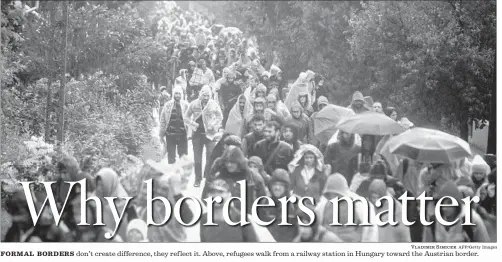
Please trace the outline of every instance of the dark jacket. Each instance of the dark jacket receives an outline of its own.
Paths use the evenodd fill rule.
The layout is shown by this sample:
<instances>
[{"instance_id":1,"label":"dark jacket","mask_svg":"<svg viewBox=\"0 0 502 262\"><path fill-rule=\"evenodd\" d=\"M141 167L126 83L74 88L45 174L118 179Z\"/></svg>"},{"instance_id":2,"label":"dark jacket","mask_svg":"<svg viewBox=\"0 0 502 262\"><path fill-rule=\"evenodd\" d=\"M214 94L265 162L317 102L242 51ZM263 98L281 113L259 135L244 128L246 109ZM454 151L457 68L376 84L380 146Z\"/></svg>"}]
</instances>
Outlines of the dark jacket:
<instances>
[{"instance_id":1,"label":"dark jacket","mask_svg":"<svg viewBox=\"0 0 502 262\"><path fill-rule=\"evenodd\" d=\"M271 187L274 182L283 182L286 186L286 192L284 196L277 197L272 195L271 198L274 202L274 206L261 207L258 211L259 218L264 222L274 221L267 227L274 238L278 242L291 242L298 233L298 223L296 217L296 204L288 203L286 214L287 214L286 222L292 225L279 225L282 221L282 203L278 200L282 197L290 198L291 185L289 175L286 170L278 169L273 174L269 184L269 188L271 191ZM265 204L268 202L264 199L262 199L261 204Z\"/></svg>"},{"instance_id":2,"label":"dark jacket","mask_svg":"<svg viewBox=\"0 0 502 262\"><path fill-rule=\"evenodd\" d=\"M360 146L354 144L354 134L348 143L343 142L341 138L341 131L338 138L338 141L332 144L328 145L324 154L324 163L331 165L331 173L340 173L345 177L347 181L352 181L352 177L357 173L358 167L358 155L361 150Z\"/></svg>"},{"instance_id":3,"label":"dark jacket","mask_svg":"<svg viewBox=\"0 0 502 262\"><path fill-rule=\"evenodd\" d=\"M242 141L242 149L245 156L252 156L254 155L253 148L254 150L254 145L259 141L263 139L263 134L259 135L253 132L251 132L244 136L244 137Z\"/></svg>"},{"instance_id":4,"label":"dark jacket","mask_svg":"<svg viewBox=\"0 0 502 262\"><path fill-rule=\"evenodd\" d=\"M200 236L201 242L257 242L258 238L251 224L248 224L244 226L233 226L229 225L225 222L218 222L214 221L218 226L204 226L207 222L207 213L203 213L200 223ZM230 219L235 222L236 221L240 221L240 215L239 211L235 208L231 208L229 214Z\"/></svg>"},{"instance_id":5,"label":"dark jacket","mask_svg":"<svg viewBox=\"0 0 502 262\"><path fill-rule=\"evenodd\" d=\"M293 148L288 144L282 141L275 141L271 143L264 139L255 144L253 151L253 155L248 156L257 156L261 158L265 166L264 167L265 171L270 174L276 169L279 168L286 170L288 169L288 164L293 160L294 154ZM272 155L277 147L280 147L276 154ZM270 161L268 161L269 157L272 157Z\"/></svg>"},{"instance_id":6,"label":"dark jacket","mask_svg":"<svg viewBox=\"0 0 502 262\"><path fill-rule=\"evenodd\" d=\"M326 181L326 177L323 172L316 169L314 174L307 185L306 185L301 173L303 166L298 166L290 176L291 180L291 188L293 191L293 193L301 197L313 197L317 204L324 188Z\"/></svg>"},{"instance_id":7,"label":"dark jacket","mask_svg":"<svg viewBox=\"0 0 502 262\"><path fill-rule=\"evenodd\" d=\"M217 159L211 168L206 184L217 178L225 180L230 186L230 190L233 197L240 197L240 186L237 182L242 180L246 180L246 196L244 196L246 203L246 212L250 214L253 202L258 197L266 195L266 191L264 179L258 174L249 169L247 165L247 161L244 157L241 150L237 147L233 147L228 149L222 157ZM225 165L225 161L231 161L239 163L239 171L233 173L229 172ZM207 197L207 190L204 190L202 196L203 199ZM241 208L237 201L236 204L236 208Z\"/></svg>"}]
</instances>

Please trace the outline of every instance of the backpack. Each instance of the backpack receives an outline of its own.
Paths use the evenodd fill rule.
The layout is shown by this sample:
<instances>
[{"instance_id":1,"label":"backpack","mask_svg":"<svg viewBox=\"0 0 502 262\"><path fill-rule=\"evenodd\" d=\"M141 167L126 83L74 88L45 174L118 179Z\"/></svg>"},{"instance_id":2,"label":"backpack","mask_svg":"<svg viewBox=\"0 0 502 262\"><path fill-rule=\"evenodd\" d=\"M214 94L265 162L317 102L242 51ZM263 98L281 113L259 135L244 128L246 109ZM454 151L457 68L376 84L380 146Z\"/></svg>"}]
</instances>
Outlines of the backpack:
<instances>
[{"instance_id":1,"label":"backpack","mask_svg":"<svg viewBox=\"0 0 502 262\"><path fill-rule=\"evenodd\" d=\"M474 236L474 230L473 225L462 225L462 229L465 234L464 234L466 237L466 242L473 242ZM437 222L431 226L432 235L433 239L432 242L436 242L435 235L435 226ZM465 216L462 220L462 224L466 223L465 222ZM434 220L435 220L435 217L434 216L430 217Z\"/></svg>"}]
</instances>

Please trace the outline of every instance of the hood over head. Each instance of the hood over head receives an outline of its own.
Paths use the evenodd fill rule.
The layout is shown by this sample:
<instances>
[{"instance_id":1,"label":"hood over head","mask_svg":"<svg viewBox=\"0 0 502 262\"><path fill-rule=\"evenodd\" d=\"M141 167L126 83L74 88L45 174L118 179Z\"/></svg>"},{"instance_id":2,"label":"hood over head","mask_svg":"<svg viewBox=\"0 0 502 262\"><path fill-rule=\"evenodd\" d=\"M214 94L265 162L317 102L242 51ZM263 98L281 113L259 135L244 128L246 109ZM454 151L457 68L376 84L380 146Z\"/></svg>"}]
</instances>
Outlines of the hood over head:
<instances>
[{"instance_id":1,"label":"hood over head","mask_svg":"<svg viewBox=\"0 0 502 262\"><path fill-rule=\"evenodd\" d=\"M348 196L350 194L350 190L346 179L342 174L336 173L331 175L327 178L325 187L323 191L323 194L330 193L334 193L339 194L344 196Z\"/></svg>"},{"instance_id":2,"label":"hood over head","mask_svg":"<svg viewBox=\"0 0 502 262\"><path fill-rule=\"evenodd\" d=\"M294 101L292 105L291 106L290 111L292 114L293 109L298 108L300 109L303 114L303 108L299 102L298 101Z\"/></svg>"},{"instance_id":3,"label":"hood over head","mask_svg":"<svg viewBox=\"0 0 502 262\"><path fill-rule=\"evenodd\" d=\"M228 162L233 162L237 163L242 170L246 170L247 168L247 161L241 149L235 146L229 146L227 150L224 153L222 157L223 161Z\"/></svg>"},{"instance_id":4,"label":"hood over head","mask_svg":"<svg viewBox=\"0 0 502 262\"><path fill-rule=\"evenodd\" d=\"M254 156L253 156L248 159L248 163L253 163L258 166L259 170L262 171L264 167L263 164L263 162L260 157Z\"/></svg>"},{"instance_id":5,"label":"hood over head","mask_svg":"<svg viewBox=\"0 0 502 262\"><path fill-rule=\"evenodd\" d=\"M387 186L384 180L379 179L375 179L370 183L369 188L369 195L374 194L378 195L378 199L387 195Z\"/></svg>"},{"instance_id":6,"label":"hood over head","mask_svg":"<svg viewBox=\"0 0 502 262\"><path fill-rule=\"evenodd\" d=\"M371 167L370 172L370 177L375 178L384 178L387 176L386 167L383 161L378 161Z\"/></svg>"},{"instance_id":7,"label":"hood over head","mask_svg":"<svg viewBox=\"0 0 502 262\"><path fill-rule=\"evenodd\" d=\"M476 155L471 163L472 173L478 172L476 173L482 173L486 175L488 175L490 172L491 171L489 166L486 162L480 155Z\"/></svg>"},{"instance_id":8,"label":"hood over head","mask_svg":"<svg viewBox=\"0 0 502 262\"><path fill-rule=\"evenodd\" d=\"M329 103L328 99L324 96L321 96L317 99L318 105L328 105Z\"/></svg>"},{"instance_id":9,"label":"hood over head","mask_svg":"<svg viewBox=\"0 0 502 262\"><path fill-rule=\"evenodd\" d=\"M173 96L174 98L174 94L178 93L182 95L183 95L183 88L181 86L175 85L173 88Z\"/></svg>"},{"instance_id":10,"label":"hood over head","mask_svg":"<svg viewBox=\"0 0 502 262\"><path fill-rule=\"evenodd\" d=\"M267 92L267 87L261 83L256 87L256 92L260 92L259 91L264 93L265 95Z\"/></svg>"},{"instance_id":11,"label":"hood over head","mask_svg":"<svg viewBox=\"0 0 502 262\"><path fill-rule=\"evenodd\" d=\"M435 199L439 200L440 199L447 196L454 198L457 202L461 203L463 196L461 192L460 192L458 188L453 181L449 180L450 181L446 181L444 185L439 189Z\"/></svg>"},{"instance_id":12,"label":"hood over head","mask_svg":"<svg viewBox=\"0 0 502 262\"><path fill-rule=\"evenodd\" d=\"M270 69L270 72L272 76L275 76L281 72L282 72L280 68L275 65L272 65Z\"/></svg>"},{"instance_id":13,"label":"hood over head","mask_svg":"<svg viewBox=\"0 0 502 262\"><path fill-rule=\"evenodd\" d=\"M266 97L267 102L272 102L276 103L277 102L277 98L276 95L275 95L271 93Z\"/></svg>"},{"instance_id":14,"label":"hood over head","mask_svg":"<svg viewBox=\"0 0 502 262\"><path fill-rule=\"evenodd\" d=\"M79 180L79 173L80 171L79 164L75 157L65 154L59 162L58 161L57 167L59 172L66 170L69 176L71 181L75 181Z\"/></svg>"},{"instance_id":15,"label":"hood over head","mask_svg":"<svg viewBox=\"0 0 502 262\"><path fill-rule=\"evenodd\" d=\"M273 171L271 179L269 183L270 184L272 184L274 182L281 182L287 185L287 191L289 191L290 187L290 178L289 174L286 170L282 169L277 169Z\"/></svg>"},{"instance_id":16,"label":"hood over head","mask_svg":"<svg viewBox=\"0 0 502 262\"><path fill-rule=\"evenodd\" d=\"M241 148L241 138L235 135L228 135L224 140L224 144L228 146L235 146L239 148Z\"/></svg>"},{"instance_id":17,"label":"hood over head","mask_svg":"<svg viewBox=\"0 0 502 262\"><path fill-rule=\"evenodd\" d=\"M198 97L200 97L204 94L208 94L210 97L212 94L211 87L209 85L205 85L201 88L200 92L200 96Z\"/></svg>"},{"instance_id":18,"label":"hood over head","mask_svg":"<svg viewBox=\"0 0 502 262\"><path fill-rule=\"evenodd\" d=\"M356 91L356 93L355 91L352 97L352 102L350 103L354 103L356 101L360 101L364 103L365 103L364 97L362 93L360 91Z\"/></svg>"}]
</instances>

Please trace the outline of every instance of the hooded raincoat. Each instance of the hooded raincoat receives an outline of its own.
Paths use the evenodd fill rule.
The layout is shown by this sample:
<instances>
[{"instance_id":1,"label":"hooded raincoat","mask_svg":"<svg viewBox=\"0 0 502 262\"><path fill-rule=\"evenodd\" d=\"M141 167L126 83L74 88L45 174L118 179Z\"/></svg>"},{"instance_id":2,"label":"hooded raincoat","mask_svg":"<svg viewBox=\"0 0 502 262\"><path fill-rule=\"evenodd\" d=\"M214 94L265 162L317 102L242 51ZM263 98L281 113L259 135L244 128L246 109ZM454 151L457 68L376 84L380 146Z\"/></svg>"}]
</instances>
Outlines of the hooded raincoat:
<instances>
[{"instance_id":1,"label":"hooded raincoat","mask_svg":"<svg viewBox=\"0 0 502 262\"><path fill-rule=\"evenodd\" d=\"M188 121L189 127L194 131L196 131L196 120L200 117L202 117L206 137L210 140L212 140L215 138L222 123L223 117L221 110L219 106L214 100L210 99L203 108L201 100L199 96L199 98L191 102L188 107L187 112L185 117ZM211 90L209 86L203 86L200 92L200 97L204 94L212 94Z\"/></svg>"},{"instance_id":2,"label":"hooded raincoat","mask_svg":"<svg viewBox=\"0 0 502 262\"><path fill-rule=\"evenodd\" d=\"M97 173L96 177L96 181L101 181L103 190L102 190L101 194L97 195L101 200L103 207L103 222L111 231L115 230L116 224L112 212L112 208L116 208L117 212L122 212L124 209L127 202L123 198L129 196L121 184L118 174L113 170L109 168L103 168ZM127 217L123 218L119 227L118 226L117 234L123 239L127 239L127 227L128 221ZM109 205L109 202L104 197L116 197L114 203L114 207Z\"/></svg>"},{"instance_id":3,"label":"hooded raincoat","mask_svg":"<svg viewBox=\"0 0 502 262\"><path fill-rule=\"evenodd\" d=\"M310 144L306 144L301 146L299 150L295 153L295 157L292 162L288 166L291 177L291 188L295 194L301 197L313 197L317 203L320 198L323 190L325 186L326 178L324 171L323 155L317 148ZM302 162L306 153L310 153L314 154L316 159L315 166L310 169Z\"/></svg>"},{"instance_id":4,"label":"hooded raincoat","mask_svg":"<svg viewBox=\"0 0 502 262\"><path fill-rule=\"evenodd\" d=\"M382 215L379 216L379 218L382 222L389 221L389 214L392 214L393 220L397 222L397 225L395 226L388 224L384 226L379 227L378 232L379 242L388 243L398 243L411 242L410 231L408 226L404 225L402 219L402 208L401 203L396 200L388 193L386 184L383 180L379 179L374 179L371 183L369 187L369 191L370 195L374 194L378 199L385 197L390 197L393 202L393 210L390 210L390 203L386 200L381 200L382 205L379 207L375 207L375 212Z\"/></svg>"},{"instance_id":5,"label":"hooded raincoat","mask_svg":"<svg viewBox=\"0 0 502 262\"><path fill-rule=\"evenodd\" d=\"M350 108L357 114L368 111L371 111L366 102L362 93L358 91L357 91L353 94L351 104L349 105L349 109ZM362 107L358 108L355 107L355 104L357 101L362 102Z\"/></svg>"},{"instance_id":6,"label":"hooded raincoat","mask_svg":"<svg viewBox=\"0 0 502 262\"><path fill-rule=\"evenodd\" d=\"M175 86L173 89L173 99L172 99L165 104L162 110L160 120L159 136L162 137L164 136L168 127L170 123L172 112L173 109L176 104L176 102L174 98L174 93L179 93L183 96L183 91L181 87ZM179 102L181 109L181 115L180 115L183 119L184 126L186 126L188 122L185 118L184 118L189 106L188 102L184 100L180 100Z\"/></svg>"},{"instance_id":7,"label":"hooded raincoat","mask_svg":"<svg viewBox=\"0 0 502 262\"><path fill-rule=\"evenodd\" d=\"M308 138L307 136L309 132L309 120L308 116L304 113L304 111L299 102L295 102L291 107L291 112L296 108L300 109L301 113L300 118L295 118L292 113L291 115L292 116L285 121L292 124L297 127L298 133L298 139L302 142L307 142Z\"/></svg>"},{"instance_id":8,"label":"hooded raincoat","mask_svg":"<svg viewBox=\"0 0 502 262\"><path fill-rule=\"evenodd\" d=\"M253 107L249 100L243 95L240 95L237 100L237 101L230 111L225 127L225 131L233 135L241 137L245 136L245 130L244 126L246 119L252 118ZM240 100L245 99L245 103L243 107L240 106Z\"/></svg>"},{"instance_id":9,"label":"hooded raincoat","mask_svg":"<svg viewBox=\"0 0 502 262\"><path fill-rule=\"evenodd\" d=\"M372 205L368 203L368 206L365 205L366 201L354 201L357 199L362 199L362 197L350 191L348 185L347 180L340 174L336 173L329 176L326 182L324 193L316 207L316 212L322 226L333 232L345 242L378 242L379 238L378 225L371 220L375 215L375 211ZM343 197L347 197L353 200L354 219L355 226L346 225L349 221L348 215L349 211L347 201L339 201L339 209L336 211L333 210L333 205L328 201L332 200L327 198L329 193L339 195ZM330 225L333 221L333 212L338 212L340 225Z\"/></svg>"},{"instance_id":10,"label":"hooded raincoat","mask_svg":"<svg viewBox=\"0 0 502 262\"><path fill-rule=\"evenodd\" d=\"M473 210L469 210L462 200L463 196L453 181L447 181L439 190L436 199L440 199L446 196L453 197L459 204L457 211L456 218L458 222L447 228L436 220L437 219L433 216L427 220L429 221L433 221L433 224L424 228L423 242L489 242L490 239L483 220L477 212ZM462 225L465 221L466 212L471 212L471 222L475 225Z\"/></svg>"}]
</instances>

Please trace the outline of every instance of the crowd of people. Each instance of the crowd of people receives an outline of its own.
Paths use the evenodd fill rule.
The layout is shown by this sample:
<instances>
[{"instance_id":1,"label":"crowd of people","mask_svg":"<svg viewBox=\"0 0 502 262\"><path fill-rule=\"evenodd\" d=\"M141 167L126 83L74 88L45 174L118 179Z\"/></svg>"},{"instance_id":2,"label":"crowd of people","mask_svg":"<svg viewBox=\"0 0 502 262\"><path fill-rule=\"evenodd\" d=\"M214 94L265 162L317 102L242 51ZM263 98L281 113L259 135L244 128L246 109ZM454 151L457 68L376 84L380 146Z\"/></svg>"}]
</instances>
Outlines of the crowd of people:
<instances>
[{"instance_id":1,"label":"crowd of people","mask_svg":"<svg viewBox=\"0 0 502 262\"><path fill-rule=\"evenodd\" d=\"M191 176L195 174L194 188L203 186L201 198L221 196L224 202L216 205L213 214L216 226L203 226L207 218L203 215L200 224L200 241L205 242L260 242L260 237L251 226L231 226L224 223L223 203L233 196L240 196L239 181L246 180L246 213L251 214L252 203L261 196L268 196L274 200L276 206L259 209L259 217L264 221L276 220L267 228L276 242L485 242L496 241L496 162L493 156L475 156L472 160L464 159L450 163L422 163L385 152L385 144L392 137L349 133L339 130L328 140L320 139L316 134L315 116L332 103L316 91L323 81L322 77L309 70L302 72L290 87L283 78L278 59L268 62L261 58L255 42L237 29L210 24L209 20L198 14L174 8L175 15L159 20L157 37L165 37L174 43L172 54L179 62L176 66L177 76L173 85L161 88L160 127L158 136L167 152L168 166L148 161L136 177L139 182L152 178L155 182L154 195L167 197L172 203L181 198ZM399 226L332 226L333 212L338 212L340 224L348 221L348 206L340 205L337 211L327 204L335 197L365 198L371 203L369 211L355 205L355 220L360 222L367 213L381 213L389 210L389 205L374 205L379 198L390 195L394 201L395 211L401 210L399 196L406 194L417 197L424 192L435 199L450 195L462 204L461 199L467 196L480 196L479 203L471 205L473 226L462 226L460 222L448 228L436 222L431 227L420 224L418 202L408 201L408 221L418 221L410 227L400 223L401 215L395 214ZM60 225L56 226L51 218L44 219L35 227L31 221L24 194L21 190L8 200L7 207L14 219L5 241L70 241L74 242L105 241L103 235L116 227L109 207L103 206L105 227L93 226L82 227L77 225L80 218L80 197L70 197ZM146 226L145 193L140 184L133 205L129 205L117 235L112 241L182 242L187 240L185 228L172 218L165 226ZM106 167L93 175L80 169L75 158L67 156L58 165L59 181L76 181L88 177L87 192L101 198L131 195L121 186L119 173ZM355 114L363 114L370 111L383 114L402 125L405 130L415 128L407 117L398 118L398 109L385 106L358 91L353 94L350 104L345 106ZM279 226L283 212L279 198L293 196L312 197L316 203L310 207L318 217L311 226L300 226L297 218L308 221L293 203L285 211L292 226ZM465 216L465 205L455 208L443 207L440 212L448 222ZM153 220L162 221L166 208L161 204L154 206ZM56 183L54 191L63 203L67 193L63 183ZM190 221L193 214L189 206L183 206L181 214L184 221ZM229 217L239 216L241 205L233 204ZM89 221L97 221L91 204L88 211ZM188 157L190 139L194 158ZM428 213L430 221L436 221L435 217ZM71 192L69 196L77 196L79 192ZM122 210L118 201L116 210Z\"/></svg>"}]
</instances>

